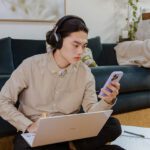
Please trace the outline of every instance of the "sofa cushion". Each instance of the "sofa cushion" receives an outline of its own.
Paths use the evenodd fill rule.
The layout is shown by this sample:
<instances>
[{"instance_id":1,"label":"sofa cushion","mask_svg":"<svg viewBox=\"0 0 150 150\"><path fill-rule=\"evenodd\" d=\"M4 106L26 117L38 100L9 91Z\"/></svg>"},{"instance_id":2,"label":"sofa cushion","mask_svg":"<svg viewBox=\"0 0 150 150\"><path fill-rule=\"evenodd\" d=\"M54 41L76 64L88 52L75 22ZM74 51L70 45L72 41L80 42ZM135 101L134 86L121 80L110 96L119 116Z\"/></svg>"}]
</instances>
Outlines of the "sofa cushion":
<instances>
[{"instance_id":1,"label":"sofa cushion","mask_svg":"<svg viewBox=\"0 0 150 150\"><path fill-rule=\"evenodd\" d=\"M46 44L45 40L35 40L19 39L12 39L12 49L13 55L14 65L15 69L22 61L23 60L28 57L38 54L45 53L46 51Z\"/></svg>"},{"instance_id":2,"label":"sofa cushion","mask_svg":"<svg viewBox=\"0 0 150 150\"><path fill-rule=\"evenodd\" d=\"M97 37L91 38L88 40L88 44L87 47L89 47L92 51L93 57L97 64L99 65L99 61L102 50L102 47L101 43L100 38L98 35Z\"/></svg>"},{"instance_id":3,"label":"sofa cushion","mask_svg":"<svg viewBox=\"0 0 150 150\"><path fill-rule=\"evenodd\" d=\"M7 37L7 38L0 39L0 74L10 74L13 70L14 69L12 56L11 45L11 38Z\"/></svg>"},{"instance_id":4,"label":"sofa cushion","mask_svg":"<svg viewBox=\"0 0 150 150\"><path fill-rule=\"evenodd\" d=\"M116 104L113 107L113 111L114 109L113 113L115 114L127 112L136 110L141 109L150 108L150 101L149 96L150 98L150 94L149 90L143 90L145 91L140 91L128 93L125 93L121 94L118 96Z\"/></svg>"}]
</instances>

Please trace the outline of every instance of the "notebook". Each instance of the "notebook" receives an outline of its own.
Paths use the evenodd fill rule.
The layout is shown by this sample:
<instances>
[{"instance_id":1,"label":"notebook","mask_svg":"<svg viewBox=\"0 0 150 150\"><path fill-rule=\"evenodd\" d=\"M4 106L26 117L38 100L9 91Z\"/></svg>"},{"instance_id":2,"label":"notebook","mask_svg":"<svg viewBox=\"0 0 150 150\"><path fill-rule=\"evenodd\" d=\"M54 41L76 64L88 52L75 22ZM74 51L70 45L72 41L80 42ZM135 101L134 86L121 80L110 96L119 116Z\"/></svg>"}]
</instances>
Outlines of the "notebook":
<instances>
[{"instance_id":1,"label":"notebook","mask_svg":"<svg viewBox=\"0 0 150 150\"><path fill-rule=\"evenodd\" d=\"M38 128L36 133L25 133L21 134L22 136L28 144L32 147L40 146L44 145L51 144L79 139L96 136L100 131L112 113L112 110L107 110L105 111L90 112L86 113L74 114L58 116L43 118L42 117L39 121Z\"/></svg>"},{"instance_id":2,"label":"notebook","mask_svg":"<svg viewBox=\"0 0 150 150\"><path fill-rule=\"evenodd\" d=\"M121 136L116 139L116 140L111 143L114 144L115 144L120 146L127 150L149 150L150 148L150 128L139 127L135 126L128 126L122 125L122 132ZM128 132L130 133L125 133Z\"/></svg>"}]
</instances>

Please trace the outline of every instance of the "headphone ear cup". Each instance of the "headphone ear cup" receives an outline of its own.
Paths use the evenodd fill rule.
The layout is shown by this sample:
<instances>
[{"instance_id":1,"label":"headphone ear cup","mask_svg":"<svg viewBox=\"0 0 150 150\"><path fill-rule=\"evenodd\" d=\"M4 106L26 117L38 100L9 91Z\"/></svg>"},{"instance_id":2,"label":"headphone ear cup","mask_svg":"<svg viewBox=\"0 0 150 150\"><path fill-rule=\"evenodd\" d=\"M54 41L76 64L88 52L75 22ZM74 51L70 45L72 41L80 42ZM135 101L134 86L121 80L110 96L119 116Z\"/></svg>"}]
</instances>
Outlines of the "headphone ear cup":
<instances>
[{"instance_id":1,"label":"headphone ear cup","mask_svg":"<svg viewBox=\"0 0 150 150\"><path fill-rule=\"evenodd\" d=\"M55 41L58 42L59 42L59 38L56 32L54 32Z\"/></svg>"},{"instance_id":2,"label":"headphone ear cup","mask_svg":"<svg viewBox=\"0 0 150 150\"><path fill-rule=\"evenodd\" d=\"M62 45L60 41L61 41L61 37L59 33L56 33L56 31L54 31L53 35L56 45L55 43L55 48L61 48Z\"/></svg>"},{"instance_id":3,"label":"headphone ear cup","mask_svg":"<svg viewBox=\"0 0 150 150\"><path fill-rule=\"evenodd\" d=\"M53 35L55 43L55 48L58 48L59 43L60 39L60 35L61 34L57 33L58 26L57 26L54 28Z\"/></svg>"},{"instance_id":4,"label":"headphone ear cup","mask_svg":"<svg viewBox=\"0 0 150 150\"><path fill-rule=\"evenodd\" d=\"M62 46L62 39L60 34L58 32L57 35L57 47L59 50Z\"/></svg>"}]
</instances>

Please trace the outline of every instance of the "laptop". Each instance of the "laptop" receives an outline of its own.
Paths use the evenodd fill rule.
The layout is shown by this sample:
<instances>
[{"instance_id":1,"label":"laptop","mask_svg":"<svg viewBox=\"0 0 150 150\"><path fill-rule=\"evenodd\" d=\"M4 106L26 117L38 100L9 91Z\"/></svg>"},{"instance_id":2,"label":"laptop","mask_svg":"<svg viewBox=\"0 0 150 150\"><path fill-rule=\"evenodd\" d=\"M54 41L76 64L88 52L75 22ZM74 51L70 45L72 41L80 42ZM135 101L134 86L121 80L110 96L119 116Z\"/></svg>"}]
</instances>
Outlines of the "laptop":
<instances>
[{"instance_id":1,"label":"laptop","mask_svg":"<svg viewBox=\"0 0 150 150\"><path fill-rule=\"evenodd\" d=\"M38 128L36 133L25 133L21 134L22 136L28 144L32 147L40 146L44 145L57 143L62 142L75 140L85 138L96 136L97 136L100 131L103 127L106 122L112 113L112 110L106 110L104 111L90 112L86 113L74 114L58 116L49 117L45 118L41 118L39 121Z\"/></svg>"}]
</instances>

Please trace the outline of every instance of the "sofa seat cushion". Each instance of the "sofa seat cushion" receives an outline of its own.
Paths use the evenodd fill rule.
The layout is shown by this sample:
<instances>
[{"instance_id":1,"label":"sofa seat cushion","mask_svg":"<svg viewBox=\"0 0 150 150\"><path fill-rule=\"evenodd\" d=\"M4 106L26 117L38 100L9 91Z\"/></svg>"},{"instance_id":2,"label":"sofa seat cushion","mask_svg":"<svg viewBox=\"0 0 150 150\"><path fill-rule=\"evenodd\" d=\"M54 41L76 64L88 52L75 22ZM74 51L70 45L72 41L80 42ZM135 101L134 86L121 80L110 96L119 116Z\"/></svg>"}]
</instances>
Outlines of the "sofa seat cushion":
<instances>
[{"instance_id":1,"label":"sofa seat cushion","mask_svg":"<svg viewBox=\"0 0 150 150\"><path fill-rule=\"evenodd\" d=\"M146 108L150 108L150 94L149 90L145 91L141 91L128 93L123 93L118 96L116 104L113 107L113 111L114 109L113 113L116 114L121 113L128 112L132 111Z\"/></svg>"},{"instance_id":2,"label":"sofa seat cushion","mask_svg":"<svg viewBox=\"0 0 150 150\"><path fill-rule=\"evenodd\" d=\"M19 39L12 39L11 41L13 56L14 63L14 67L17 68L18 65L22 63L21 62L26 58L37 54L45 53L46 51L46 44L45 40L35 40Z\"/></svg>"},{"instance_id":3,"label":"sofa seat cushion","mask_svg":"<svg viewBox=\"0 0 150 150\"><path fill-rule=\"evenodd\" d=\"M107 79L113 70L114 71L119 71L119 70L124 72L124 74L120 82L121 86L120 93L136 92L141 91L150 90L150 69L142 68L144 67L130 66L97 66L99 67L92 68L92 73L94 74L96 81L96 90L99 91L100 87L101 89Z\"/></svg>"},{"instance_id":4,"label":"sofa seat cushion","mask_svg":"<svg viewBox=\"0 0 150 150\"><path fill-rule=\"evenodd\" d=\"M6 38L0 39L0 74L10 74L13 70L14 69L13 62L12 54L11 45L11 38L7 37L9 38Z\"/></svg>"}]
</instances>

